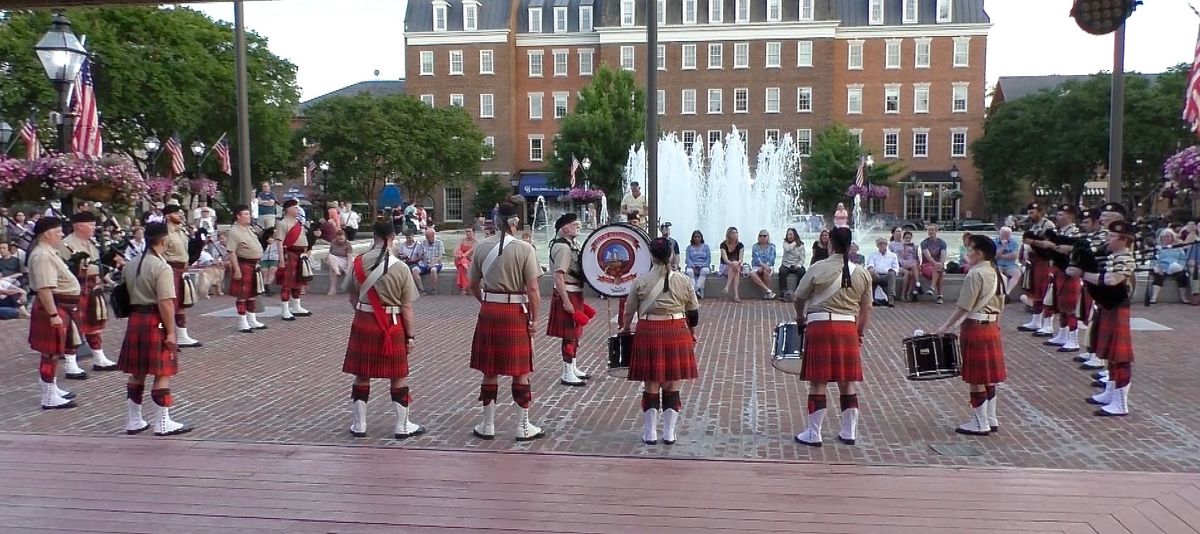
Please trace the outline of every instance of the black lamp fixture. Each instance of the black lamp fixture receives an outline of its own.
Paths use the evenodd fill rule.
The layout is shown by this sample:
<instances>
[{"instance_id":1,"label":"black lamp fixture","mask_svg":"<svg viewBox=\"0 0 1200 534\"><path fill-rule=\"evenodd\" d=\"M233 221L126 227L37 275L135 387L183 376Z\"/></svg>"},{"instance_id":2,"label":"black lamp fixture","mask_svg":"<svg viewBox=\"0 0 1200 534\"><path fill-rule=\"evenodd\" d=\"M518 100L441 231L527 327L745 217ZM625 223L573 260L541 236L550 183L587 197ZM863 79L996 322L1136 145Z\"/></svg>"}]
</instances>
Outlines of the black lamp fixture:
<instances>
[{"instance_id":1,"label":"black lamp fixture","mask_svg":"<svg viewBox=\"0 0 1200 534\"><path fill-rule=\"evenodd\" d=\"M1086 32L1095 35L1103 35L1116 31L1132 13L1137 6L1141 4L1141 0L1075 0L1071 13L1078 26Z\"/></svg>"},{"instance_id":2,"label":"black lamp fixture","mask_svg":"<svg viewBox=\"0 0 1200 534\"><path fill-rule=\"evenodd\" d=\"M197 140L191 144L190 149L194 156L199 157L205 153L206 145L202 142Z\"/></svg>"},{"instance_id":3,"label":"black lamp fixture","mask_svg":"<svg viewBox=\"0 0 1200 534\"><path fill-rule=\"evenodd\" d=\"M34 47L47 76L54 83L59 99L59 112L63 115L58 125L59 137L58 141L59 151L64 154L70 151L68 133L71 126L67 120L70 107L69 96L69 88L76 79L87 56L87 51L71 30L71 23L60 10L55 15L50 29Z\"/></svg>"},{"instance_id":4,"label":"black lamp fixture","mask_svg":"<svg viewBox=\"0 0 1200 534\"><path fill-rule=\"evenodd\" d=\"M953 164L949 172L949 176L952 180L957 181L960 177L960 171L956 164Z\"/></svg>"},{"instance_id":5,"label":"black lamp fixture","mask_svg":"<svg viewBox=\"0 0 1200 534\"><path fill-rule=\"evenodd\" d=\"M0 119L0 146L6 149L8 148L8 144L12 139L14 131L11 125Z\"/></svg>"}]
</instances>

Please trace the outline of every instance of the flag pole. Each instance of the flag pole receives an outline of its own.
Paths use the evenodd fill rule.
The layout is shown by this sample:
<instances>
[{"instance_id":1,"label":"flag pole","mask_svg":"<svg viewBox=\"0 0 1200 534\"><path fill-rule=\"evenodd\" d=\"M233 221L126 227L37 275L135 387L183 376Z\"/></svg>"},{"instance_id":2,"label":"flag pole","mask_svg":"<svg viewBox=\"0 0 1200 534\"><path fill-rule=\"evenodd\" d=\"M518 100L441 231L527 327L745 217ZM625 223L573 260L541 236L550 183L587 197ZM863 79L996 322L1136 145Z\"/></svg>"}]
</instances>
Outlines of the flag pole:
<instances>
[{"instance_id":1,"label":"flag pole","mask_svg":"<svg viewBox=\"0 0 1200 534\"><path fill-rule=\"evenodd\" d=\"M208 147L202 156L197 165L198 170L202 166L216 146L218 144L226 138L227 132L225 132L215 143Z\"/></svg>"}]
</instances>

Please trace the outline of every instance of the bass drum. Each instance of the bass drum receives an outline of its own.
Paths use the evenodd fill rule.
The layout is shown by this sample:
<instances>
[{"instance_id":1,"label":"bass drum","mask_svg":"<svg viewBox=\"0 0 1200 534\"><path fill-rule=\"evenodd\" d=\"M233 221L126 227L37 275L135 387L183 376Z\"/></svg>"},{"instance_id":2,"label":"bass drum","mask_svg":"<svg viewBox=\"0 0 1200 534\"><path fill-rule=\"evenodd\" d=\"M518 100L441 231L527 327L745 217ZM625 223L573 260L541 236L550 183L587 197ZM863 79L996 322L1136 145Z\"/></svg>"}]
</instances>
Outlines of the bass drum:
<instances>
[{"instance_id":1,"label":"bass drum","mask_svg":"<svg viewBox=\"0 0 1200 534\"><path fill-rule=\"evenodd\" d=\"M641 229L622 223L617 223L599 227L584 240L579 258L584 280L593 290L602 295L615 298L628 296L636 279L651 270L652 260L648 248L650 239Z\"/></svg>"}]
</instances>

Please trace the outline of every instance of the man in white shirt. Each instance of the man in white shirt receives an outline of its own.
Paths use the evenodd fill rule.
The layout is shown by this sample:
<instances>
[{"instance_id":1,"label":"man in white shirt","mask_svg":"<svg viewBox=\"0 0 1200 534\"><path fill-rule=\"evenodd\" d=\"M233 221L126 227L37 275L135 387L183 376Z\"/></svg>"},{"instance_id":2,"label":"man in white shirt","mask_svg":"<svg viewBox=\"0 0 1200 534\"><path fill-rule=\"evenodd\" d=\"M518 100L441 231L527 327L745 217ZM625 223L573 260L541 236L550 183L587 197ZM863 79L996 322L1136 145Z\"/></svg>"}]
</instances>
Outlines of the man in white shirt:
<instances>
[{"instance_id":1,"label":"man in white shirt","mask_svg":"<svg viewBox=\"0 0 1200 534\"><path fill-rule=\"evenodd\" d=\"M361 217L353 210L352 205L348 202L342 203L341 215L342 225L348 240L353 241L356 236L359 225L361 221Z\"/></svg>"},{"instance_id":2,"label":"man in white shirt","mask_svg":"<svg viewBox=\"0 0 1200 534\"><path fill-rule=\"evenodd\" d=\"M621 203L621 214L627 217L635 213L640 215L638 225L645 229L648 222L646 210L647 197L642 193L639 182L632 182L630 194L625 195Z\"/></svg>"},{"instance_id":3,"label":"man in white shirt","mask_svg":"<svg viewBox=\"0 0 1200 534\"><path fill-rule=\"evenodd\" d=\"M877 287L882 288L886 286L887 298L881 299L875 297L875 306L895 307L893 303L896 297L895 286L895 278L900 269L898 258L896 254L889 250L887 239L881 237L876 240L877 249L869 254L866 259L865 265L872 277L873 290Z\"/></svg>"},{"instance_id":4,"label":"man in white shirt","mask_svg":"<svg viewBox=\"0 0 1200 534\"><path fill-rule=\"evenodd\" d=\"M438 274L442 269L442 258L445 254L443 241L436 238L436 231L430 227L425 230L425 240L418 243L415 253L418 263L411 268L414 280L419 290L425 294L438 294L437 284ZM424 290L421 275L429 275L432 289Z\"/></svg>"}]
</instances>

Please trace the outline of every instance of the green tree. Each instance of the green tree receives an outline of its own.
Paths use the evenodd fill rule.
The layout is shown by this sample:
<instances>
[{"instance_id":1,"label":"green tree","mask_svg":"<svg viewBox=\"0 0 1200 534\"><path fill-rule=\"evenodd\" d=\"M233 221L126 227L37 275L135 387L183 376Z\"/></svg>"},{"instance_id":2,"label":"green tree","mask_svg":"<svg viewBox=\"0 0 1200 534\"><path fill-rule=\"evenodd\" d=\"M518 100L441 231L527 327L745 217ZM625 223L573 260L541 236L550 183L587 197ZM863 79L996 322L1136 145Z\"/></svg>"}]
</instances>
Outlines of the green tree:
<instances>
[{"instance_id":1,"label":"green tree","mask_svg":"<svg viewBox=\"0 0 1200 534\"><path fill-rule=\"evenodd\" d=\"M425 198L442 186L476 181L480 175L480 162L487 149L483 144L483 133L464 110L456 107L431 108L415 98L404 95L377 96L361 94L356 96L327 99L306 110L307 123L296 135L317 142L319 147L314 157L331 163L329 192L335 196L370 202L374 213L375 194L388 180L400 186L409 199Z\"/></svg>"},{"instance_id":2,"label":"green tree","mask_svg":"<svg viewBox=\"0 0 1200 534\"><path fill-rule=\"evenodd\" d=\"M802 165L801 198L810 211L817 213L832 213L837 203L845 200L847 190L853 184L860 158L866 155L866 151L861 147L845 126L839 123L834 123L818 133L812 148L811 156ZM904 168L896 163L877 163L867 172L867 180L872 185L889 185L891 177L901 172Z\"/></svg>"},{"instance_id":3,"label":"green tree","mask_svg":"<svg viewBox=\"0 0 1200 534\"><path fill-rule=\"evenodd\" d=\"M624 170L630 147L645 140L645 113L646 99L644 89L638 85L629 71L617 70L601 65L590 83L582 89L575 110L562 120L554 153L549 161L552 182L560 186L568 186L573 155L580 159L590 158L592 166L587 175L593 186L603 189L609 197L610 205L620 201ZM577 181L583 178L577 173Z\"/></svg>"},{"instance_id":4,"label":"green tree","mask_svg":"<svg viewBox=\"0 0 1200 534\"><path fill-rule=\"evenodd\" d=\"M106 151L130 156L144 168L143 139L152 134L164 139L179 131L186 145L197 139L209 146L227 131L235 162L237 155L234 39L232 26L186 8L124 7L120 8L83 8L66 10L76 35L87 37L86 47L93 55L95 82ZM299 98L295 65L271 53L266 39L252 32L247 34L252 168L254 178L278 177L294 164L297 147L293 144L289 125ZM52 15L49 10L0 12L0 58L4 58L0 72L0 107L11 124L36 113L40 124L47 124L46 112L57 108L54 88L46 78L33 47L50 25ZM216 158L209 158L204 169L216 173ZM46 129L44 136L54 139L53 129Z\"/></svg>"},{"instance_id":5,"label":"green tree","mask_svg":"<svg viewBox=\"0 0 1200 534\"><path fill-rule=\"evenodd\" d=\"M474 199L473 209L476 214L481 213L488 217L490 216L491 210L496 204L506 201L512 192L510 187L498 181L491 177L481 177L476 183L476 191Z\"/></svg>"}]
</instances>

